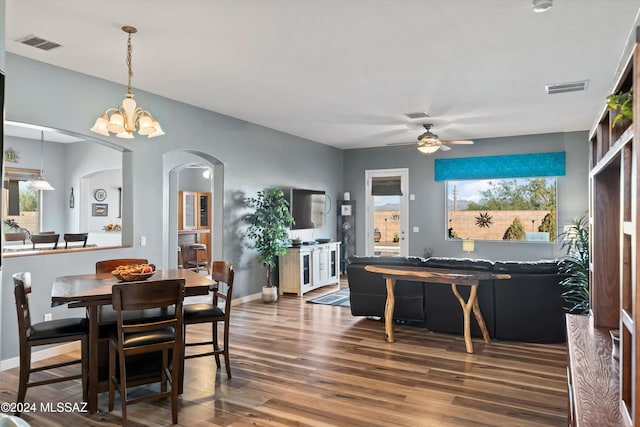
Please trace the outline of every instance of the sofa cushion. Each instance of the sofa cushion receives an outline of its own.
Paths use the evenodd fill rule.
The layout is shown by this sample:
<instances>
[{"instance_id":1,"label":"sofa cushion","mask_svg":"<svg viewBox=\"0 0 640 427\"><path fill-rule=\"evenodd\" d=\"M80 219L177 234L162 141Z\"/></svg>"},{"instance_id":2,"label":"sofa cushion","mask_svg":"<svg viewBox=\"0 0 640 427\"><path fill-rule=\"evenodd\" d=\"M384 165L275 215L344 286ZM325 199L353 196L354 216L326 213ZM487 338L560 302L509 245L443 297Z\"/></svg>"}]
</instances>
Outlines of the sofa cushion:
<instances>
[{"instance_id":1,"label":"sofa cushion","mask_svg":"<svg viewBox=\"0 0 640 427\"><path fill-rule=\"evenodd\" d=\"M431 257L424 261L423 267L440 268L461 269L479 271L492 271L494 267L494 263L492 261L480 259L462 258L436 257Z\"/></svg>"},{"instance_id":2,"label":"sofa cushion","mask_svg":"<svg viewBox=\"0 0 640 427\"><path fill-rule=\"evenodd\" d=\"M558 261L554 260L542 260L540 261L531 261L527 262L515 261L497 261L494 263L493 272L499 273L530 274L558 274Z\"/></svg>"}]
</instances>

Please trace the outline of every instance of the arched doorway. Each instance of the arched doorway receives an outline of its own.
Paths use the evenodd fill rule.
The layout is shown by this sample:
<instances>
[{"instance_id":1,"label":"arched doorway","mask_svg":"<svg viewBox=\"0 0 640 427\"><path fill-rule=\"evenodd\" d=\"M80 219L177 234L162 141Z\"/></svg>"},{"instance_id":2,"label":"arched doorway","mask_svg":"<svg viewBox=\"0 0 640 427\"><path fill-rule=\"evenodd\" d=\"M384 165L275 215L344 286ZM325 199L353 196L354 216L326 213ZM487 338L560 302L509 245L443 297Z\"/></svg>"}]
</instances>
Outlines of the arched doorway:
<instances>
[{"instance_id":1,"label":"arched doorway","mask_svg":"<svg viewBox=\"0 0 640 427\"><path fill-rule=\"evenodd\" d=\"M178 233L178 213L180 182L180 175L185 171L191 169L209 170L211 174L210 178L211 186L210 190L211 198L211 214L210 241L211 255L212 259L223 259L223 237L224 165L219 160L209 154L193 150L174 150L163 155L163 225L164 229L163 238L163 264L171 268L176 268L178 263L177 253L179 244Z\"/></svg>"}]
</instances>

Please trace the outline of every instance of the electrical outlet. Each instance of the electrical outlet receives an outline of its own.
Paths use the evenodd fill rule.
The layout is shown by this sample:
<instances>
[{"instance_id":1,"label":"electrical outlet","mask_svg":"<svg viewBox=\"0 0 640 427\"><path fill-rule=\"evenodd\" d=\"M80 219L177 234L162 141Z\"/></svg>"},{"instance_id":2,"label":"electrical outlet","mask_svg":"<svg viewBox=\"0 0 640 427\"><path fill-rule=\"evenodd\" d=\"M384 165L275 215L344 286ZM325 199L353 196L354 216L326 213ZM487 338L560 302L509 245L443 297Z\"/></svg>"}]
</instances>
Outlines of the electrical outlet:
<instances>
[{"instance_id":1,"label":"electrical outlet","mask_svg":"<svg viewBox=\"0 0 640 427\"><path fill-rule=\"evenodd\" d=\"M146 246L147 243L146 236L141 236L140 239L140 246Z\"/></svg>"},{"instance_id":2,"label":"electrical outlet","mask_svg":"<svg viewBox=\"0 0 640 427\"><path fill-rule=\"evenodd\" d=\"M413 228L413 232L415 233L419 233L419 227L415 226Z\"/></svg>"},{"instance_id":3,"label":"electrical outlet","mask_svg":"<svg viewBox=\"0 0 640 427\"><path fill-rule=\"evenodd\" d=\"M52 319L52 313L45 313L44 316L44 321L51 321Z\"/></svg>"}]
</instances>

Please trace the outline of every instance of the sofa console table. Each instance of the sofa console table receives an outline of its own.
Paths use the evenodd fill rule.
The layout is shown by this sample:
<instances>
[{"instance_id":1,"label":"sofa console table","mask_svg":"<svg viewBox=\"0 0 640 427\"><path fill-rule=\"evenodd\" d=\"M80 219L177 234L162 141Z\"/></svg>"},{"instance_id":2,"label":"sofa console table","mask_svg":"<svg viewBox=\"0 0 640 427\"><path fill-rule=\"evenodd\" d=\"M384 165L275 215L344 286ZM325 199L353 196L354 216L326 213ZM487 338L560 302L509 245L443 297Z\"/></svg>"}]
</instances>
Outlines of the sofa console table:
<instances>
[{"instance_id":1,"label":"sofa console table","mask_svg":"<svg viewBox=\"0 0 640 427\"><path fill-rule=\"evenodd\" d=\"M279 293L295 293L300 296L309 291L326 285L339 284L340 279L339 266L339 250L340 242L321 243L289 247L286 254L279 258Z\"/></svg>"},{"instance_id":2,"label":"sofa console table","mask_svg":"<svg viewBox=\"0 0 640 427\"><path fill-rule=\"evenodd\" d=\"M435 268L403 266L387 266L367 265L364 269L370 272L382 274L386 282L387 297L384 314L385 320L385 337L388 342L394 342L393 329L393 317L395 300L394 291L396 280L401 280L413 282L424 282L426 278L430 282L451 285L453 293L462 307L464 322L464 337L467 353L473 353L473 348L471 336L470 315L472 311L480 328L485 342L489 343L490 339L476 296L478 287L481 280L510 279L510 274L457 270L441 268ZM471 287L469 296L466 302L457 289L458 284Z\"/></svg>"}]
</instances>

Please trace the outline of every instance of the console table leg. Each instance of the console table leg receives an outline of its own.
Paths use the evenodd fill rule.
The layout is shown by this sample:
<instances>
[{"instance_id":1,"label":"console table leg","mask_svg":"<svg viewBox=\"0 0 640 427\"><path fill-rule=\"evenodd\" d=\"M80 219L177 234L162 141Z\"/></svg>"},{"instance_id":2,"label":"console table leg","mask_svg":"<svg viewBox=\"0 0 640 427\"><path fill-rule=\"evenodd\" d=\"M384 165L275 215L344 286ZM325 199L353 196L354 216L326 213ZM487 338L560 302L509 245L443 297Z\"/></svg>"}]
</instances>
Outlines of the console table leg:
<instances>
[{"instance_id":1,"label":"console table leg","mask_svg":"<svg viewBox=\"0 0 640 427\"><path fill-rule=\"evenodd\" d=\"M477 295L474 299L472 307L474 314L482 333L484 341L487 343L490 343L490 338L489 333L487 329L477 300ZM471 291L476 290L477 286L473 286Z\"/></svg>"},{"instance_id":2,"label":"console table leg","mask_svg":"<svg viewBox=\"0 0 640 427\"><path fill-rule=\"evenodd\" d=\"M387 342L394 342L393 325L393 316L395 301L394 291L395 283L395 279L391 278L386 278L386 284L387 296L385 306L385 310L384 314L385 320L385 338Z\"/></svg>"},{"instance_id":3,"label":"console table leg","mask_svg":"<svg viewBox=\"0 0 640 427\"><path fill-rule=\"evenodd\" d=\"M464 323L464 339L467 353L473 353L473 346L471 337L470 324L470 316L475 298L476 294L476 287L471 287L470 295L468 300L466 303L457 290L456 284L452 284L452 291L462 307Z\"/></svg>"}]
</instances>

